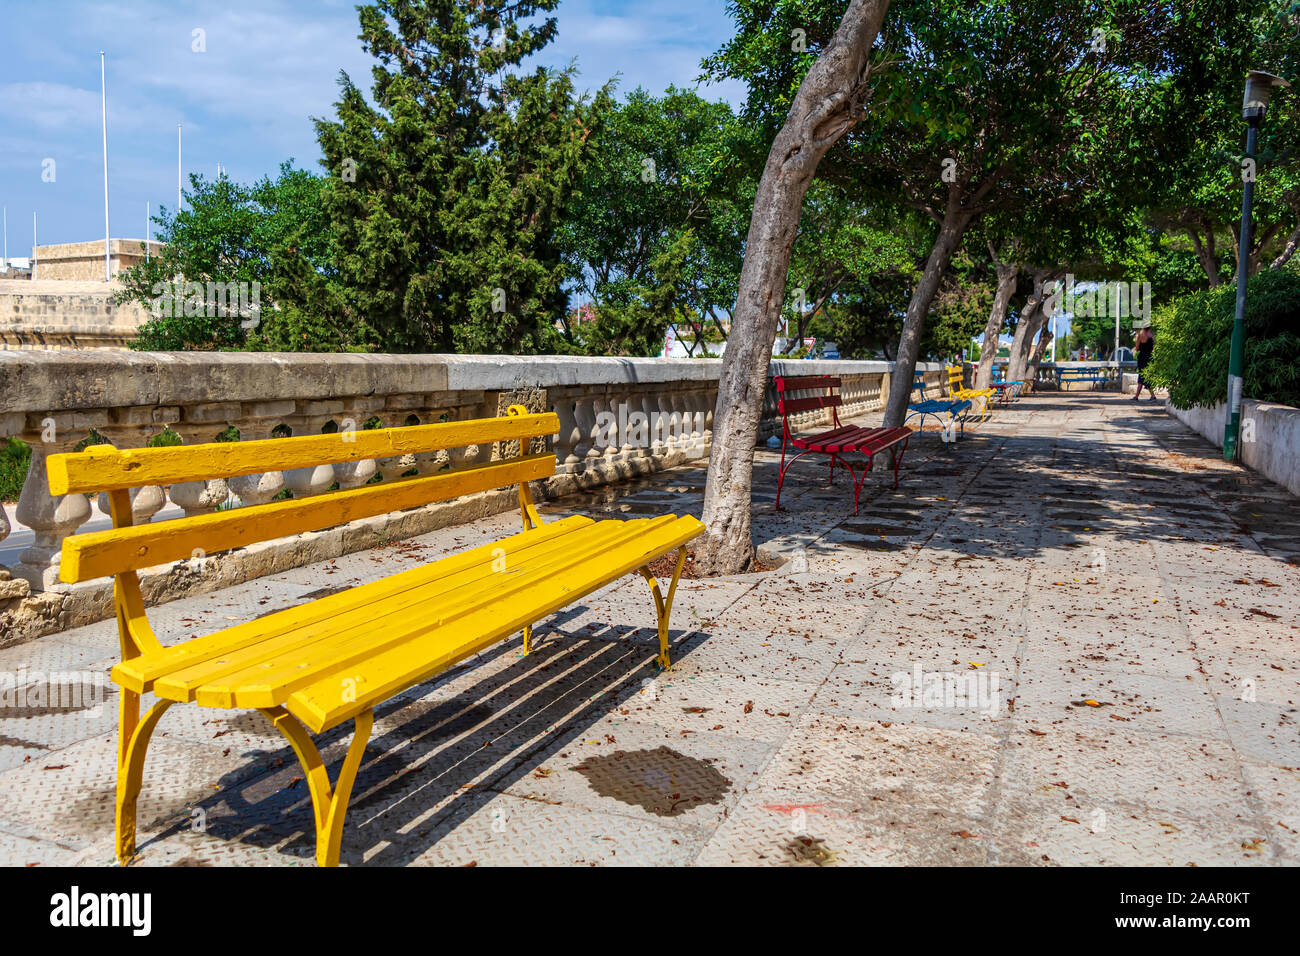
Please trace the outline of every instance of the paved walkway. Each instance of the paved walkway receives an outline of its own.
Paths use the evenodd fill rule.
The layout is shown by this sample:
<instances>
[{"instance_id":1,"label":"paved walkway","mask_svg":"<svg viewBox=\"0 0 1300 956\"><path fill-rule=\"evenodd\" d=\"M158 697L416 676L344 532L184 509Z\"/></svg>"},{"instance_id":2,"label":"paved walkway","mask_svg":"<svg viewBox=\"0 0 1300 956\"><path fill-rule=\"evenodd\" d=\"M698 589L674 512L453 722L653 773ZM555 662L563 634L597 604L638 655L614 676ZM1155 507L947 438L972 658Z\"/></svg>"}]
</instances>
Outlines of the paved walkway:
<instances>
[{"instance_id":1,"label":"paved walkway","mask_svg":"<svg viewBox=\"0 0 1300 956\"><path fill-rule=\"evenodd\" d=\"M346 864L1271 864L1300 863L1300 613L1300 515L1295 497L1232 466L1156 406L1079 394L1027 398L945 451L927 435L895 493L878 473L859 517L847 515L848 483L827 490L823 465L808 465L773 512L774 456L762 453L755 482L756 532L765 549L788 560L777 572L683 583L674 615L674 670L656 675L650 594L639 578L606 589L544 625L538 651L523 659L517 637L382 709L358 781L342 849ZM166 715L151 750L140 808L142 865L310 865L314 841L309 800L291 751L259 715L178 706ZM0 864L111 862L116 696L98 709L30 708L0 719ZM157 608L150 616L164 642L225 626L514 530L516 518L504 516ZM0 671L85 672L90 682L115 661L115 625L105 622L0 652ZM698 510L704 470L689 467L637 486L561 502L565 509L611 514ZM341 760L350 726L325 736L327 759Z\"/></svg>"}]
</instances>

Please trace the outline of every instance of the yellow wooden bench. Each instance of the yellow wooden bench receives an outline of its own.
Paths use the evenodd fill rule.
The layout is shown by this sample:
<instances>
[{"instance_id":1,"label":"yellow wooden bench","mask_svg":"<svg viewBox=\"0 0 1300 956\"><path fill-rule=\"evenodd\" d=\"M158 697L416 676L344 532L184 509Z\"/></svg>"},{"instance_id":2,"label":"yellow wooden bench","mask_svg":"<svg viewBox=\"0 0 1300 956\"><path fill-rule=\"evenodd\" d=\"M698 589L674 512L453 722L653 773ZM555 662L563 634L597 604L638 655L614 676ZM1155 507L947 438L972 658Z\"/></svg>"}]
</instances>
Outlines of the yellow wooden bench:
<instances>
[{"instance_id":1,"label":"yellow wooden bench","mask_svg":"<svg viewBox=\"0 0 1300 956\"><path fill-rule=\"evenodd\" d=\"M964 368L960 365L946 367L949 384L949 395L955 398L970 401L979 405L981 422L985 420L988 414L991 400L997 390L991 388L979 389L969 389L964 386Z\"/></svg>"},{"instance_id":2,"label":"yellow wooden bench","mask_svg":"<svg viewBox=\"0 0 1300 956\"><path fill-rule=\"evenodd\" d=\"M668 667L668 618L685 556L684 546L704 529L693 516L598 521L580 515L542 523L526 483L555 473L555 455L528 453L530 440L558 432L558 417L512 406L507 417L257 441L125 450L102 444L47 459L52 495L107 491L114 529L70 536L64 542L60 575L68 583L112 576L122 659L112 670L112 680L121 686L116 807L116 856L124 864L135 852L136 806L148 742L156 724L173 702L259 710L285 736L301 762L313 802L319 865L337 865L348 801L372 727L374 707L520 630L528 654L535 622L626 574L639 571L649 583L657 615L660 666ZM146 619L137 570L203 555L517 483L524 531L499 541L179 644L161 645ZM134 527L128 489L368 459L393 457L497 442L519 444L516 457L433 474ZM354 737L333 785L309 732L322 732L354 719ZM675 549L680 553L666 595L647 565ZM152 692L159 700L140 718L140 695Z\"/></svg>"}]
</instances>

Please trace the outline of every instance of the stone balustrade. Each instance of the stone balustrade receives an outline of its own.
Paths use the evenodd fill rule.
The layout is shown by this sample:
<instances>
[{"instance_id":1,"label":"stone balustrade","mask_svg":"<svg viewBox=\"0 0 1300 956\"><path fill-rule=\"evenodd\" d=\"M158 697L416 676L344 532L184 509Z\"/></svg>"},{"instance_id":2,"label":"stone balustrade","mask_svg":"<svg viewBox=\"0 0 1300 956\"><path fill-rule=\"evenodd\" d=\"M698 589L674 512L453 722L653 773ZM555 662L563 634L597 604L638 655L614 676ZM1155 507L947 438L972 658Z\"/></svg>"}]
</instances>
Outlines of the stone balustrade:
<instances>
[{"instance_id":1,"label":"stone balustrade","mask_svg":"<svg viewBox=\"0 0 1300 956\"><path fill-rule=\"evenodd\" d=\"M721 360L527 356L371 355L0 350L0 438L19 437L32 447L32 463L15 510L16 521L32 530L33 540L7 568L0 564L0 644L100 618L112 608L108 582L68 586L57 577L62 541L107 510L106 496L50 496L44 467L48 455L73 450L96 434L121 448L142 447L167 429L187 445L229 439L251 440L502 415L510 403L558 413L560 432L545 444L557 454L557 475L539 484L542 497L553 497L708 456ZM506 491L459 499L239 552L158 569L142 575L147 600L162 601L196 589L206 590L513 507L513 497ZM131 495L135 522L153 521L169 500L187 516L270 501L287 491L297 498L373 481L426 473L498 457L501 448L472 448L138 489ZM890 362L776 361L768 374L840 375L845 419L882 407L888 395ZM768 388L759 440L780 434L774 389ZM23 622L5 610L25 590L35 604ZM807 428L828 419L827 411L799 415L796 424ZM0 549L11 528L0 510ZM928 376L937 383L941 366L934 365Z\"/></svg>"}]
</instances>

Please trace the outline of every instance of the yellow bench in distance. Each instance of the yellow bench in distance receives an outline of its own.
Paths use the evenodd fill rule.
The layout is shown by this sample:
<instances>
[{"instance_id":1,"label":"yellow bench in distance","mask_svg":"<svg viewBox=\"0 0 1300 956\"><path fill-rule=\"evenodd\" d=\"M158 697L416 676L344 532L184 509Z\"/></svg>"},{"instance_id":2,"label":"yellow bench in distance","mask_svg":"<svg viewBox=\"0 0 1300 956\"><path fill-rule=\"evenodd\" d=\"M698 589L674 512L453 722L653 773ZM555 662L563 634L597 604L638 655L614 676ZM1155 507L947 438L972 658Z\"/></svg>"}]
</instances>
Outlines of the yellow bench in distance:
<instances>
[{"instance_id":1,"label":"yellow bench in distance","mask_svg":"<svg viewBox=\"0 0 1300 956\"><path fill-rule=\"evenodd\" d=\"M978 389L967 389L964 385L964 368L960 365L946 367L949 384L949 395L955 398L972 401L979 404L981 422L985 420L988 413L990 402L996 391L992 388Z\"/></svg>"},{"instance_id":2,"label":"yellow bench in distance","mask_svg":"<svg viewBox=\"0 0 1300 956\"><path fill-rule=\"evenodd\" d=\"M532 624L628 573L640 572L648 581L656 610L660 666L668 668L668 619L688 544L704 530L694 516L599 520L577 515L544 524L534 506L527 483L555 474L556 460L552 453L528 454L530 440L559 432L557 414L531 414L516 404L506 417L245 442L121 450L106 444L48 458L47 472L52 495L107 491L114 528L65 538L60 575L68 584L112 575L122 658L110 673L120 692L115 855L125 864L135 852L136 810L147 746L160 717L174 703L260 710L286 738L301 762L313 802L319 866L337 866L347 805L371 730L374 707L521 630L526 654L531 650ZM148 623L137 573L140 569L313 530L517 483L524 531L504 539L178 644L163 647ZM427 475L133 527L129 489L493 443L519 442L519 456ZM352 719L354 737L334 784L311 737ZM675 549L680 553L666 594L647 565ZM140 696L151 691L159 701L141 719Z\"/></svg>"}]
</instances>

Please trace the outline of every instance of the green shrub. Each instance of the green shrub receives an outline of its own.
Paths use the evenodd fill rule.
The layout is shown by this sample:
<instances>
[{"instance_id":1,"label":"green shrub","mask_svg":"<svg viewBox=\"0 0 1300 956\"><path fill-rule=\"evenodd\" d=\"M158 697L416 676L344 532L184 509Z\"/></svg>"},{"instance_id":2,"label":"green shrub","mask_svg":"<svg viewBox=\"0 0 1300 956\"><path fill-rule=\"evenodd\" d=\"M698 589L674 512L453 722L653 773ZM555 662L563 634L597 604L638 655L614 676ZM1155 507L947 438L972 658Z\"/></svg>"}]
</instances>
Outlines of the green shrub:
<instances>
[{"instance_id":1,"label":"green shrub","mask_svg":"<svg viewBox=\"0 0 1300 956\"><path fill-rule=\"evenodd\" d=\"M1235 283L1182 296L1155 311L1156 342L1152 360L1145 373L1150 383L1169 389L1171 401L1177 408L1212 407L1226 400L1230 344L1235 308ZM1249 280L1247 289L1246 338L1243 391L1246 398L1300 407L1300 271L1289 267L1261 272Z\"/></svg>"},{"instance_id":2,"label":"green shrub","mask_svg":"<svg viewBox=\"0 0 1300 956\"><path fill-rule=\"evenodd\" d=\"M9 438L0 444L0 502L14 502L18 499L27 473L31 458L31 449L26 443L14 438Z\"/></svg>"}]
</instances>

